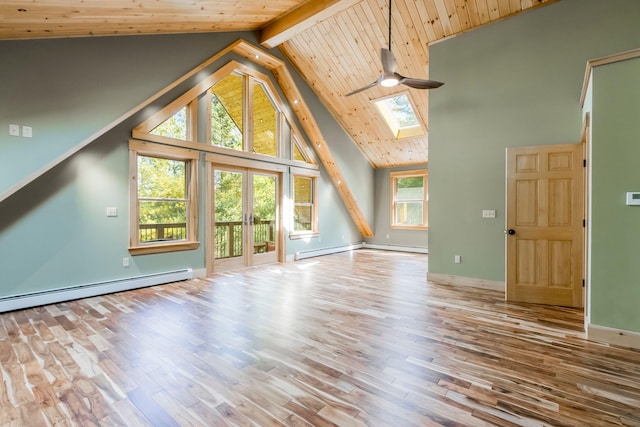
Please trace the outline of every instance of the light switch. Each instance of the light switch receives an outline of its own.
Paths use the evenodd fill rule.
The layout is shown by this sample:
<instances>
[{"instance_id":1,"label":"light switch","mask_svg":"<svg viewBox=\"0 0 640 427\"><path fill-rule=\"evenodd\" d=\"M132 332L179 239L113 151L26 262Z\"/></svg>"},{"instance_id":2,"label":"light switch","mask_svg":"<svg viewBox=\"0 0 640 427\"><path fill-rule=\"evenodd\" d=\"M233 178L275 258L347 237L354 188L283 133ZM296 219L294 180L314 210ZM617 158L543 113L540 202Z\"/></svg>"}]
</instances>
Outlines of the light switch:
<instances>
[{"instance_id":1,"label":"light switch","mask_svg":"<svg viewBox=\"0 0 640 427\"><path fill-rule=\"evenodd\" d=\"M9 135L12 136L20 136L20 126L15 124L10 124L9 127Z\"/></svg>"},{"instance_id":2,"label":"light switch","mask_svg":"<svg viewBox=\"0 0 640 427\"><path fill-rule=\"evenodd\" d=\"M28 126L22 126L22 136L24 137L31 138L32 136L32 127Z\"/></svg>"},{"instance_id":3,"label":"light switch","mask_svg":"<svg viewBox=\"0 0 640 427\"><path fill-rule=\"evenodd\" d=\"M117 217L117 207L107 207L106 210L106 216L109 217Z\"/></svg>"}]
</instances>

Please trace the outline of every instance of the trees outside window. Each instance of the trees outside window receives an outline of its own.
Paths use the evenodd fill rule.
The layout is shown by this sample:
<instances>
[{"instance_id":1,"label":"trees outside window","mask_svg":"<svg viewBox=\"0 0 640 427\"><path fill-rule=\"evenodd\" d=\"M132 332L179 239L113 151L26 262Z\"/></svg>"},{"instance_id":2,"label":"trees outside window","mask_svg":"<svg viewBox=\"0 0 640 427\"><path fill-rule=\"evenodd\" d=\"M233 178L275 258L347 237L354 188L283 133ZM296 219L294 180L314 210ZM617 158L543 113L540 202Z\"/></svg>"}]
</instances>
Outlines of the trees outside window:
<instances>
[{"instance_id":1,"label":"trees outside window","mask_svg":"<svg viewBox=\"0 0 640 427\"><path fill-rule=\"evenodd\" d=\"M196 151L171 147L156 147L155 145L132 141L130 145L131 161L131 204L137 208L132 210L131 221L130 252L136 254L191 249L197 247L197 234L196 165L199 155Z\"/></svg>"},{"instance_id":2,"label":"trees outside window","mask_svg":"<svg viewBox=\"0 0 640 427\"><path fill-rule=\"evenodd\" d=\"M188 130L187 120L188 112L187 107L183 107L171 117L159 125L151 131L151 134L166 137L183 140L187 140Z\"/></svg>"},{"instance_id":3,"label":"trees outside window","mask_svg":"<svg viewBox=\"0 0 640 427\"><path fill-rule=\"evenodd\" d=\"M319 171L314 151L309 147L268 76L238 62L231 61L165 106L134 128L132 135L136 139L130 141L130 207L130 253L135 254L190 249L197 246L197 162L201 153L209 163L212 156L219 165L285 173L291 170L291 192L296 191L296 202L291 205L291 236L309 236L317 233L317 191ZM215 202L215 217L218 222L237 222L238 211L242 222L242 206L237 203L235 194L224 189L237 185L238 176L232 174L214 177L215 185L221 187ZM272 221L283 202L266 198L274 183L269 180L256 179L252 187L258 199L254 200L253 215L263 221ZM277 192L277 197L294 198L292 194L284 195Z\"/></svg>"}]
</instances>

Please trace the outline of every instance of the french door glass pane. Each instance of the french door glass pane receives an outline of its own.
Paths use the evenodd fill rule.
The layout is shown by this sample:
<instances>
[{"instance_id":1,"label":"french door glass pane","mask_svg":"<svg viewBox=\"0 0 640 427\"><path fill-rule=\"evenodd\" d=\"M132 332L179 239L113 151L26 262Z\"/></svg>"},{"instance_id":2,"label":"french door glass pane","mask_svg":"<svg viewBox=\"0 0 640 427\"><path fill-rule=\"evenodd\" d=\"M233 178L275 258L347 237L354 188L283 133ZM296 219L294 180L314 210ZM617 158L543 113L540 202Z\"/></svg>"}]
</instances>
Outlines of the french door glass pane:
<instances>
[{"instance_id":1,"label":"french door glass pane","mask_svg":"<svg viewBox=\"0 0 640 427\"><path fill-rule=\"evenodd\" d=\"M257 174L253 176L253 203L254 225L253 235L254 245L254 253L270 252L275 250L276 233L276 208L277 204L276 197L276 176L262 175Z\"/></svg>"},{"instance_id":2,"label":"french door glass pane","mask_svg":"<svg viewBox=\"0 0 640 427\"><path fill-rule=\"evenodd\" d=\"M238 257L243 255L243 176L242 172L236 172L216 170L214 173L214 208L215 212L214 217L215 222L214 227L215 258L229 258Z\"/></svg>"}]
</instances>

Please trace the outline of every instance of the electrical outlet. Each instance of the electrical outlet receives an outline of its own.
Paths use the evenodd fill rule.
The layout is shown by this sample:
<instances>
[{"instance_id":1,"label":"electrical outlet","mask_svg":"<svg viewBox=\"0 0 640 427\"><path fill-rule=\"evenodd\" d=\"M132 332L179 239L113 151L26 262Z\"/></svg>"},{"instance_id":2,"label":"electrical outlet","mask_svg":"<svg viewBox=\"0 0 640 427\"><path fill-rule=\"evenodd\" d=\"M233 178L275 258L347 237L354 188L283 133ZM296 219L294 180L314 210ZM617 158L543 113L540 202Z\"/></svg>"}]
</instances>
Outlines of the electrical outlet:
<instances>
[{"instance_id":1,"label":"electrical outlet","mask_svg":"<svg viewBox=\"0 0 640 427\"><path fill-rule=\"evenodd\" d=\"M461 256L459 255L455 255L454 258L454 263L459 264L461 263Z\"/></svg>"},{"instance_id":2,"label":"electrical outlet","mask_svg":"<svg viewBox=\"0 0 640 427\"><path fill-rule=\"evenodd\" d=\"M496 211L494 210L483 210L482 213L482 218L489 219L495 219L496 217Z\"/></svg>"},{"instance_id":3,"label":"electrical outlet","mask_svg":"<svg viewBox=\"0 0 640 427\"><path fill-rule=\"evenodd\" d=\"M125 267L129 267L130 265L130 261L128 257L124 257L122 260L122 266Z\"/></svg>"},{"instance_id":4,"label":"electrical outlet","mask_svg":"<svg viewBox=\"0 0 640 427\"><path fill-rule=\"evenodd\" d=\"M117 207L107 207L106 210L106 216L109 217L117 217L118 215L117 211Z\"/></svg>"}]
</instances>

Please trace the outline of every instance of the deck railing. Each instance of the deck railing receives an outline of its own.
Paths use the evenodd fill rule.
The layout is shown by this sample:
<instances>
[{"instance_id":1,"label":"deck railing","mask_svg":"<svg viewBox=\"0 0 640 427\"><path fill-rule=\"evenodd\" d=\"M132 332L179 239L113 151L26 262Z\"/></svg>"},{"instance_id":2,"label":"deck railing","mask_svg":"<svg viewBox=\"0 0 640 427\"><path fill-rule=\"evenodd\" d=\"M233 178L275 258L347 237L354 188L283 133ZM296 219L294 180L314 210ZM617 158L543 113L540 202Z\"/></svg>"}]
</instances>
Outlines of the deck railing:
<instances>
[{"instance_id":1,"label":"deck railing","mask_svg":"<svg viewBox=\"0 0 640 427\"><path fill-rule=\"evenodd\" d=\"M185 223L175 223L171 224L140 224L139 226L140 242L147 242L169 240L183 240L187 238L187 231Z\"/></svg>"},{"instance_id":2,"label":"deck railing","mask_svg":"<svg viewBox=\"0 0 640 427\"><path fill-rule=\"evenodd\" d=\"M227 258L239 256L243 254L242 222L216 222L215 227L214 237L215 243L215 258ZM174 223L170 224L139 224L140 242L146 242L176 240L183 240L187 238L187 231L185 223ZM261 220L256 220L254 226L254 252L262 252L272 250L275 239L275 221Z\"/></svg>"}]
</instances>

